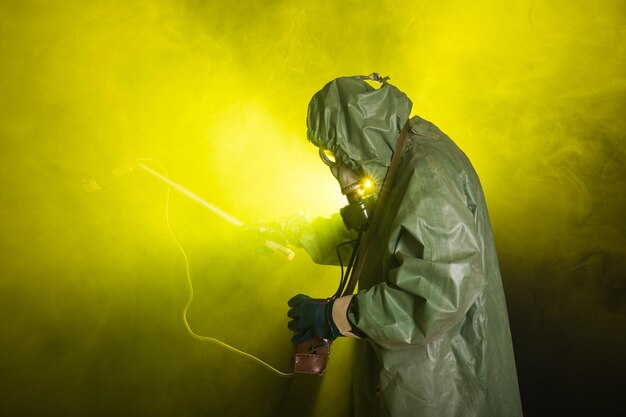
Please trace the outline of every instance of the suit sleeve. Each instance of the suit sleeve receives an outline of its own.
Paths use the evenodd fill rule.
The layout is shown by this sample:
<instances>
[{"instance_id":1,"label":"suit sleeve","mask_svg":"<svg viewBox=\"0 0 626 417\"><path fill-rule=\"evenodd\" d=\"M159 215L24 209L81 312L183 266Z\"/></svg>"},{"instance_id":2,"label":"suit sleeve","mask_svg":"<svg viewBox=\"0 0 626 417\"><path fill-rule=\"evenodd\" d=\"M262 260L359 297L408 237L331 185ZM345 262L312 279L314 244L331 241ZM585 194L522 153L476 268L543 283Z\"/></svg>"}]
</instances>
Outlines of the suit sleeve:
<instances>
[{"instance_id":1,"label":"suit sleeve","mask_svg":"<svg viewBox=\"0 0 626 417\"><path fill-rule=\"evenodd\" d=\"M303 248L309 255L315 263L326 265L340 265L337 253L337 248L340 244L339 253L341 254L343 265L347 263L354 245L346 242L350 242L356 239L356 233L348 230L339 214L334 214L328 218L322 217L317 217L313 221L309 221L305 214L301 214L288 220L284 228L287 241L294 246Z\"/></svg>"},{"instance_id":2,"label":"suit sleeve","mask_svg":"<svg viewBox=\"0 0 626 417\"><path fill-rule=\"evenodd\" d=\"M348 313L349 320L369 338L387 349L398 349L429 343L446 333L460 322L486 285L482 263L481 246L473 211L464 192L463 179L431 157L426 157L408 178L404 194L392 221L380 224L391 224L393 229L399 231L386 274L381 283L357 294L355 302Z\"/></svg>"}]
</instances>

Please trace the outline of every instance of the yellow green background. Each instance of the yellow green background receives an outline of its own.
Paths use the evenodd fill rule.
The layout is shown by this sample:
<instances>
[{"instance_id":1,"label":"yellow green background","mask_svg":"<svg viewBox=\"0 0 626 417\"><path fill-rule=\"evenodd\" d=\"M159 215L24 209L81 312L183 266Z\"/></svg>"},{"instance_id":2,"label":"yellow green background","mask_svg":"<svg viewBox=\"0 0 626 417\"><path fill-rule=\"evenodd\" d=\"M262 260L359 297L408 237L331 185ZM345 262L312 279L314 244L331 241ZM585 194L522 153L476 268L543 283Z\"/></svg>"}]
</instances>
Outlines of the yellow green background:
<instances>
[{"instance_id":1,"label":"yellow green background","mask_svg":"<svg viewBox=\"0 0 626 417\"><path fill-rule=\"evenodd\" d=\"M350 340L337 340L325 377L285 379L216 346L196 341L186 334L180 316L188 296L183 260L167 230L165 215L166 188L140 171L116 177L110 172L127 158L157 158L175 179L246 222L285 218L303 209L312 216L333 214L343 203L334 180L304 136L308 99L333 77L377 72L387 76L414 101L413 113L433 121L459 144L473 162L483 182L499 251L526 416L554 416L588 411L589 415L622 415L626 344L626 3L620 0L476 1L208 1L140 0L51 1L0 1L0 268L0 414L14 416L345 416L350 412ZM236 230L192 202L174 194L170 208L171 225L189 255L196 298L189 312L190 325L199 333L216 336L287 371L291 347L286 322L286 300L298 292L323 297L335 291L338 269L313 265L301 251L291 263L273 255L259 257L250 245L240 245ZM87 194L82 180L95 177L103 190Z\"/></svg>"}]
</instances>

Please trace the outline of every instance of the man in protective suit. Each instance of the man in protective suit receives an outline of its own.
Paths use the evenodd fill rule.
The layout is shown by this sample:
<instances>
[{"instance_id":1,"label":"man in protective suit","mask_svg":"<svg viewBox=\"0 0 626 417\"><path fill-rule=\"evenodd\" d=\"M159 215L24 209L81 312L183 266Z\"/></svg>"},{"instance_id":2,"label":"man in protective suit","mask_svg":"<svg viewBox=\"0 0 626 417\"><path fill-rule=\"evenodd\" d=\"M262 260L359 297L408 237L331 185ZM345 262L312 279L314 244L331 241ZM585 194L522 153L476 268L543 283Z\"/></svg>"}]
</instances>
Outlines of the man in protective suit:
<instances>
[{"instance_id":1,"label":"man in protective suit","mask_svg":"<svg viewBox=\"0 0 626 417\"><path fill-rule=\"evenodd\" d=\"M405 94L376 74L366 77L342 77L330 82L311 99L307 115L308 139L315 145L346 193L348 178L373 179L377 198L395 152L401 152L393 181L387 188L383 202L379 197L374 210L378 221L364 232L361 245L367 245L367 256L360 261L359 292L322 302L300 294L289 300L289 327L295 334L292 342L299 343L316 336L331 340L341 335L357 338L354 387L354 410L356 416L411 416L516 417L522 415L514 358L505 302L494 241L483 194L478 177L464 153L433 124L417 116L409 119L412 103ZM329 219L317 219L310 224L301 220L285 225L285 235L291 243L304 248L317 263L337 264L334 254L338 245L354 238L337 215ZM401 131L406 123L406 144L396 149ZM368 79L378 81L380 87L376 89Z\"/></svg>"}]
</instances>

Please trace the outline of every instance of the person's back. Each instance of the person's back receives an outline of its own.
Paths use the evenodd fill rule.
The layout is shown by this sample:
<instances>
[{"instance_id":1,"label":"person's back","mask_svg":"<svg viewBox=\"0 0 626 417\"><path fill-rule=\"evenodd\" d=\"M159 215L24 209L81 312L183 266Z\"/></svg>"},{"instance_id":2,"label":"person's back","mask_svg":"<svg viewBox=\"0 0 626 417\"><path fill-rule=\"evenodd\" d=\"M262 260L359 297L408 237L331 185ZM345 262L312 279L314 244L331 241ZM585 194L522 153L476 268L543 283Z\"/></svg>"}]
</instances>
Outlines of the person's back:
<instances>
[{"instance_id":1,"label":"person's back","mask_svg":"<svg viewBox=\"0 0 626 417\"><path fill-rule=\"evenodd\" d=\"M518 416L522 414L504 296L490 224L480 183L468 159L450 139L432 124L414 116L404 155L383 213L384 223L371 250L380 255L366 265L360 280L360 288L373 293L372 299L388 301L360 303L355 325L371 338L371 342L357 346L355 404L356 416ZM406 300L392 294L397 291L412 294L410 305L389 305L388 300ZM367 331L371 326L382 327L380 331ZM394 317L394 321L384 322L385 318ZM362 314L362 307L370 311Z\"/></svg>"}]
</instances>

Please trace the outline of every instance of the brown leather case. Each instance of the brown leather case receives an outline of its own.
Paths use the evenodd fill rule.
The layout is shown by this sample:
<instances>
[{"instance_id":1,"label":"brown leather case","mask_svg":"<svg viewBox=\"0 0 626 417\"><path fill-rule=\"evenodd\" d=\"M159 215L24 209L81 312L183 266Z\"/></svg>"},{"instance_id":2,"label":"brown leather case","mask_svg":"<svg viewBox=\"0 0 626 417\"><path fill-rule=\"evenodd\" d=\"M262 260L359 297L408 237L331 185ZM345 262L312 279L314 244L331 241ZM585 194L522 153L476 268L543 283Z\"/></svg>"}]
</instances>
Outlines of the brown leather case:
<instances>
[{"instance_id":1,"label":"brown leather case","mask_svg":"<svg viewBox=\"0 0 626 417\"><path fill-rule=\"evenodd\" d=\"M324 372L328 363L332 341L316 337L297 345L293 345L292 364L294 373L310 374L317 375L323 375Z\"/></svg>"}]
</instances>

